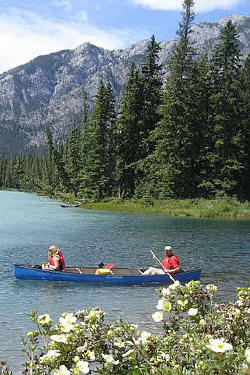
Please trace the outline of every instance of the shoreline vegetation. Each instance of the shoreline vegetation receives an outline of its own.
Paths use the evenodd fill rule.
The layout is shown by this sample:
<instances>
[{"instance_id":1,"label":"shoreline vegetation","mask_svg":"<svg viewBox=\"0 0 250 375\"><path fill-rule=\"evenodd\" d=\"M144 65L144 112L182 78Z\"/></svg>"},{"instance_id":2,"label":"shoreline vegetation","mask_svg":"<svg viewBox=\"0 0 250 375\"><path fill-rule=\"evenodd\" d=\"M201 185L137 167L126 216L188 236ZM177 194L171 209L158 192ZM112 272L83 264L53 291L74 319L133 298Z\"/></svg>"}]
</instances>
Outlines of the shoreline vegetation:
<instances>
[{"instance_id":1,"label":"shoreline vegetation","mask_svg":"<svg viewBox=\"0 0 250 375\"><path fill-rule=\"evenodd\" d=\"M232 198L227 198L210 200L202 199L185 199L181 200L173 199L166 200L146 199L128 199L130 200L116 198L103 200L98 202L75 200L74 195L64 194L57 194L54 198L62 199L66 203L87 209L133 213L146 214L151 214L181 217L206 218L217 218L250 219L250 201L240 202L239 200Z\"/></svg>"},{"instance_id":2,"label":"shoreline vegetation","mask_svg":"<svg viewBox=\"0 0 250 375\"><path fill-rule=\"evenodd\" d=\"M238 200L230 197L210 200L208 199L179 199L159 200L150 198L148 199L131 199L107 198L100 201L89 201L76 199L74 195L60 192L56 192L55 194L51 194L42 191L38 192L12 189L7 189L4 191L23 192L39 195L37 196L46 196L52 199L61 200L63 204L75 207L92 210L98 210L118 212L168 216L198 218L207 218L216 219L221 218L250 220L250 201L241 202Z\"/></svg>"}]
</instances>

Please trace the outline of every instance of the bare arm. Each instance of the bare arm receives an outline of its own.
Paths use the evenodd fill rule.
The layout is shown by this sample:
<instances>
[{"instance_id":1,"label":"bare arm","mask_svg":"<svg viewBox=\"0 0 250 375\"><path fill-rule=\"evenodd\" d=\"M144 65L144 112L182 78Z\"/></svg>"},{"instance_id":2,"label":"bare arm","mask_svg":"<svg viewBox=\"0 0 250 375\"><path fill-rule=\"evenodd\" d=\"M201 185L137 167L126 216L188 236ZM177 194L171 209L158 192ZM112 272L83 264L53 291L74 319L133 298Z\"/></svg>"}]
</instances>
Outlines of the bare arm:
<instances>
[{"instance_id":1,"label":"bare arm","mask_svg":"<svg viewBox=\"0 0 250 375\"><path fill-rule=\"evenodd\" d=\"M179 266L173 269L167 270L166 271L166 272L170 273L173 274L171 273L176 273L180 271L180 267Z\"/></svg>"}]
</instances>

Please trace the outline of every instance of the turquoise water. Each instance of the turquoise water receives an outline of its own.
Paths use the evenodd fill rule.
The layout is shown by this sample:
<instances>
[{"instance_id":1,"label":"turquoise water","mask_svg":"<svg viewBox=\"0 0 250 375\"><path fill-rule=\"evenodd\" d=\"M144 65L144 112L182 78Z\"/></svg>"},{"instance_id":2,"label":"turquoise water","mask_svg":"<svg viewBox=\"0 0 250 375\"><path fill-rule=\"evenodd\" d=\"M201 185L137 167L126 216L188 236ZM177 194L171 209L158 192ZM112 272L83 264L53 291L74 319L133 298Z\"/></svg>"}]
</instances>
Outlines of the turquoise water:
<instances>
[{"instance_id":1,"label":"turquoise water","mask_svg":"<svg viewBox=\"0 0 250 375\"><path fill-rule=\"evenodd\" d=\"M165 245L172 245L180 257L182 266L189 268L202 267L202 281L206 283L214 282L220 289L218 296L219 300L233 300L235 296L235 286L248 286L250 243L250 222L246 221L179 218L85 210L78 208L61 208L60 202L31 194L0 191L0 348L0 356L9 360L15 374L20 374L23 359L19 339L32 327L26 314L31 308L41 313L48 312L55 318L63 312L69 311L73 312L91 306L101 306L108 314L109 320L119 315L133 323L138 323L148 330L154 330L151 315L155 310L157 295L154 287L87 286L76 283L52 283L44 281L16 281L13 275L13 263L26 263L39 264L46 260L48 245L58 244L63 252L67 264L92 266L102 262L115 262L117 266L128 267L144 267L153 264L149 250L153 249L160 258L162 254L162 250Z\"/></svg>"}]
</instances>

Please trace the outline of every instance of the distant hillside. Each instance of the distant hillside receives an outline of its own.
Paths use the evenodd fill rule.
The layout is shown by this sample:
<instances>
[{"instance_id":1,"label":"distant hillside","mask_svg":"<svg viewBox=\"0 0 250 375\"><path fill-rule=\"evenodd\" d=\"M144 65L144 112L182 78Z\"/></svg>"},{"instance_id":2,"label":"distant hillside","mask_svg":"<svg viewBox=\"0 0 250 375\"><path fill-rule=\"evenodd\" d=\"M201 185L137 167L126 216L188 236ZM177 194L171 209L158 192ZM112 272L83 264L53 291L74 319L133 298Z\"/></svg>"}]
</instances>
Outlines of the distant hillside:
<instances>
[{"instance_id":1,"label":"distant hillside","mask_svg":"<svg viewBox=\"0 0 250 375\"><path fill-rule=\"evenodd\" d=\"M127 74L132 61L138 64L143 61L149 40L143 40L123 50L115 50L111 51L86 43L73 50L65 50L36 58L25 65L20 66L0 75L0 156L4 156L30 149L32 147L39 148L43 142L43 130L46 125L52 125L57 137L62 137L74 122L78 122L81 114L82 102L82 87L88 94L91 103L96 93L101 74L104 80L108 80L112 83L115 95L121 95L126 79ZM202 23L194 26L192 37L196 48L200 54L206 53L211 54L211 50L218 39L221 28L229 18L236 24L243 58L247 56L250 50L250 16L233 15L214 23ZM160 62L165 67L177 39L172 39L161 42Z\"/></svg>"}]
</instances>

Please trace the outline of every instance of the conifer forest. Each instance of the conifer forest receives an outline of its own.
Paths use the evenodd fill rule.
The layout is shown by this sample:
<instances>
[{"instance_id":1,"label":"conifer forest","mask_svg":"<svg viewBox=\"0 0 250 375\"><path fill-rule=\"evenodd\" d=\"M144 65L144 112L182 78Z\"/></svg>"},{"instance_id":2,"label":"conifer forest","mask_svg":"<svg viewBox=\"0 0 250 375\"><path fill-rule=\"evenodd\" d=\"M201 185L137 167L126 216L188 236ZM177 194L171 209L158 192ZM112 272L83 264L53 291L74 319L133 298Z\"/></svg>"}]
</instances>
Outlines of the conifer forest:
<instances>
[{"instance_id":1,"label":"conifer forest","mask_svg":"<svg viewBox=\"0 0 250 375\"><path fill-rule=\"evenodd\" d=\"M0 188L39 192L53 195L59 192L74 194L76 198L88 201L98 201L108 198L144 198L167 199L236 197L241 200L250 200L250 54L245 61L241 60L239 43L235 27L231 21L227 22L221 32L219 41L214 48L211 56L202 56L194 49L190 37L194 20L193 0L184 0L182 18L177 32L178 40L172 54L164 80L158 56L160 49L159 44L152 35L146 56L141 67L132 63L122 98L114 98L111 84L100 79L98 91L92 109L88 106L87 94L83 88L82 113L81 122L74 125L63 140L55 142L52 129L46 126L45 133L47 149L39 154L25 154L0 160Z\"/></svg>"}]
</instances>

